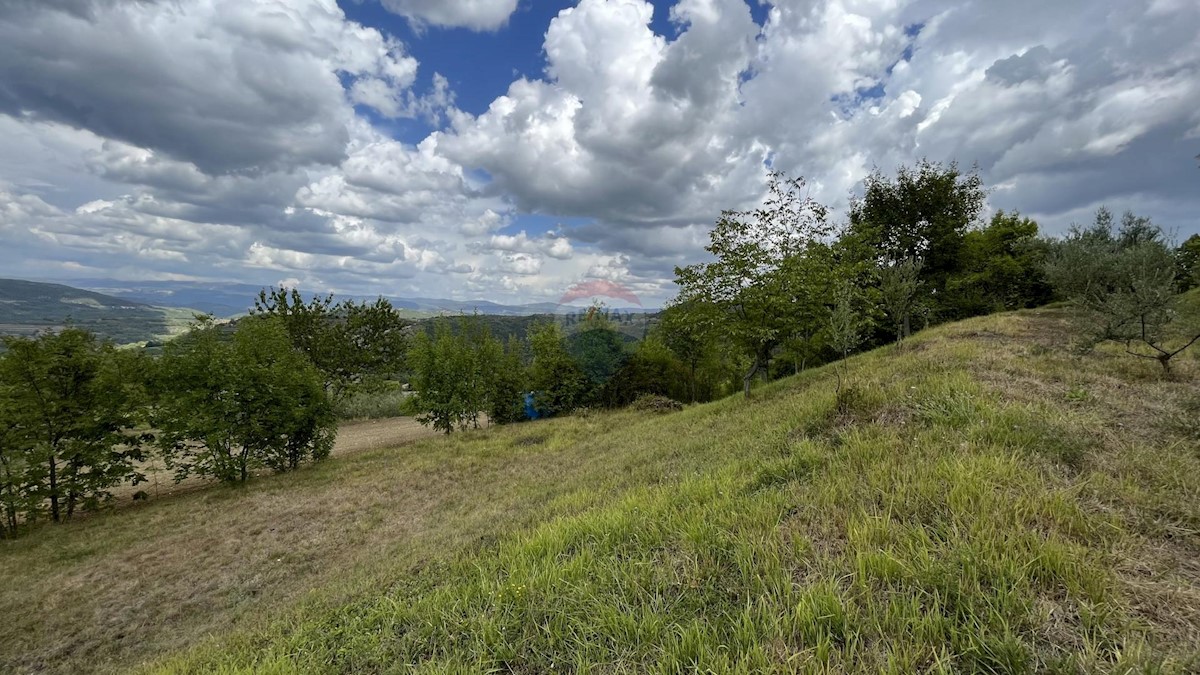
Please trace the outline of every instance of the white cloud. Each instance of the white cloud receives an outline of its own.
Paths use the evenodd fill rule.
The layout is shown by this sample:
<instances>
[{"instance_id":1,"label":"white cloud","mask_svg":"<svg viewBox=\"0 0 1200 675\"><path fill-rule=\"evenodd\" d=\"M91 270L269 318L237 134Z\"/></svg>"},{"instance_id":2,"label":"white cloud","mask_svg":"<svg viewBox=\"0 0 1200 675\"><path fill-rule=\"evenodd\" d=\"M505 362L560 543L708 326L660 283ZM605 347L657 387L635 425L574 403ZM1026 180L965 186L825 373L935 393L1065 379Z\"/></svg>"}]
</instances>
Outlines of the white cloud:
<instances>
[{"instance_id":1,"label":"white cloud","mask_svg":"<svg viewBox=\"0 0 1200 675\"><path fill-rule=\"evenodd\" d=\"M383 6L394 13L404 16L418 27L428 24L446 27L464 27L476 30L495 30L505 25L510 17L517 8L518 0L382 0Z\"/></svg>"},{"instance_id":2,"label":"white cloud","mask_svg":"<svg viewBox=\"0 0 1200 675\"><path fill-rule=\"evenodd\" d=\"M642 0L581 0L545 27L545 76L518 78L478 116L455 109L454 72L430 75L428 89L416 91L417 56L383 31L348 21L334 0L207 0L124 3L101 0L0 3L0 264L12 274L180 276L270 283L284 277L315 287L355 292L553 301L571 284L589 277L622 283L651 304L671 293L672 268L701 257L709 228L722 209L751 205L761 197L766 164L806 176L814 197L839 209L873 167L887 172L923 157L979 164L995 207L1020 209L1054 230L1106 203L1116 209L1133 208L1186 235L1200 230L1195 153L1200 152L1200 49L1200 5L1176 0L963 2L940 0L772 1L765 26L755 26L745 0L680 0L670 9L671 36L652 32L652 5ZM500 30L518 8L515 0L461 2L387 0L390 9L421 25ZM422 140L393 138L390 130L415 123L438 129ZM491 39L448 30L453 39Z\"/></svg>"},{"instance_id":3,"label":"white cloud","mask_svg":"<svg viewBox=\"0 0 1200 675\"><path fill-rule=\"evenodd\" d=\"M24 3L7 6L0 15L0 113L62 123L194 164L205 173L252 172L340 162L348 140L346 125L354 117L338 76L357 78L373 97L360 102L387 107L386 99L408 89L416 76L417 63L398 42L373 29L347 21L334 0L196 0L189 2L81 2L64 9L56 4Z\"/></svg>"}]
</instances>

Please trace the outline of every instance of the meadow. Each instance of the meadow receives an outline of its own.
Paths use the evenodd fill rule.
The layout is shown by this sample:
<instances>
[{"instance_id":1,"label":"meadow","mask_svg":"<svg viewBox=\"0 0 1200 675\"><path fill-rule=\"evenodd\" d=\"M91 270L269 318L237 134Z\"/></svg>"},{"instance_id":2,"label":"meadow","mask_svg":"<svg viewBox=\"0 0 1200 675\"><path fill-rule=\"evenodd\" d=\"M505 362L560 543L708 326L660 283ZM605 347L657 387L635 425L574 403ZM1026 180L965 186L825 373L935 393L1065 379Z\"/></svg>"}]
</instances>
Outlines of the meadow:
<instances>
[{"instance_id":1,"label":"meadow","mask_svg":"<svg viewBox=\"0 0 1200 675\"><path fill-rule=\"evenodd\" d=\"M483 429L331 458L299 471L132 504L0 543L1 670L13 672L660 672L1196 672L1200 656L1200 358L1185 353L1169 378L1155 364L1105 349L1081 355L1072 348L1065 309L1041 309L981 317L922 331L913 338L757 388L749 400L733 397L667 414L623 410Z\"/></svg>"}]
</instances>

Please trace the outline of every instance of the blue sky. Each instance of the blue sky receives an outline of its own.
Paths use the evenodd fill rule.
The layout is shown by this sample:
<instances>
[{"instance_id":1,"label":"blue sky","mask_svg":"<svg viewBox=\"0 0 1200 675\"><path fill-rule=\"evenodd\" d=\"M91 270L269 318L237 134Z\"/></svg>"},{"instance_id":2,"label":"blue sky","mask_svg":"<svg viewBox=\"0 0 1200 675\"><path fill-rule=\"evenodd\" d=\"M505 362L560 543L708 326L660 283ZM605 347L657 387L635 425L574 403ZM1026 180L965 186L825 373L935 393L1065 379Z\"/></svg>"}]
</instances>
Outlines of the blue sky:
<instances>
[{"instance_id":1,"label":"blue sky","mask_svg":"<svg viewBox=\"0 0 1200 675\"><path fill-rule=\"evenodd\" d=\"M1091 218L1099 206L1146 215L1181 238L1200 231L1200 49L1200 5L1190 0L767 0L195 0L124 2L0 2L0 269L15 277L296 284L312 290L520 302L555 300L576 284L629 287L652 306L672 296L674 267L703 259L708 232L723 209L752 207L763 195L767 166L804 177L810 193L840 221L866 175L927 159L977 167L990 191L986 210L1020 210L1052 235Z\"/></svg>"}]
</instances>

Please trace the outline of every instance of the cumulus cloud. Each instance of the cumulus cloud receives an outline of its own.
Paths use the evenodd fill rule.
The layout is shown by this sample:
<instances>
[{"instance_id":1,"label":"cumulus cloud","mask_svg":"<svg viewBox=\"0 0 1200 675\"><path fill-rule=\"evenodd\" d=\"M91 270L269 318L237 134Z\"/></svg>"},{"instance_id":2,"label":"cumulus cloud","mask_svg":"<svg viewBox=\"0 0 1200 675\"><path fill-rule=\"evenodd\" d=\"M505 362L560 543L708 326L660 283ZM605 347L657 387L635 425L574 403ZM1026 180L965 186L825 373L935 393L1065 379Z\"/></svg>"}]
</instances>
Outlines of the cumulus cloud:
<instances>
[{"instance_id":1,"label":"cumulus cloud","mask_svg":"<svg viewBox=\"0 0 1200 675\"><path fill-rule=\"evenodd\" d=\"M26 276L180 276L270 283L280 278L351 292L553 301L573 284L598 280L622 285L651 305L672 294L672 268L702 258L709 228L722 209L750 206L762 196L765 172L774 167L807 177L813 196L840 215L865 174L926 158L978 165L991 192L991 208L1020 209L1054 232L1105 203L1116 209L1134 208L1184 236L1200 230L1195 154L1200 150L1200 4L1175 0L1094 1L775 0L758 26L746 0L678 0L669 8L670 35L656 34L655 7L644 0L581 0L544 26L544 73L497 84L504 93L476 115L456 109L453 71L417 79L419 57L382 29L348 21L334 0L51 0L0 3L0 266ZM413 24L502 31L519 6L515 0L381 0ZM482 36L449 30L464 50Z\"/></svg>"},{"instance_id":2,"label":"cumulus cloud","mask_svg":"<svg viewBox=\"0 0 1200 675\"><path fill-rule=\"evenodd\" d=\"M291 0L287 2L243 2L239 0L197 0L191 3L74 1L67 3L20 3L8 6L0 17L0 112L15 116L60 122L193 164L206 173L256 172L312 164L336 164L342 160L348 139L346 126L352 116L339 75L350 77L374 95L363 103L387 107L386 99L411 86L418 65L400 43L376 30L347 21L334 0Z\"/></svg>"},{"instance_id":3,"label":"cumulus cloud","mask_svg":"<svg viewBox=\"0 0 1200 675\"><path fill-rule=\"evenodd\" d=\"M575 7L563 11L550 23L545 40L548 80L518 80L479 117L458 113L452 117L452 130L437 139L444 153L461 164L485 168L499 189L512 196L522 210L593 217L616 223L681 223L697 218L708 219L718 203L741 202L761 178L766 149L752 138L735 133L739 104L738 77L748 65L757 28L742 0L686 0L672 9L672 18L685 32L672 43L650 30L653 6L641 0L583 0Z\"/></svg>"},{"instance_id":4,"label":"cumulus cloud","mask_svg":"<svg viewBox=\"0 0 1200 675\"><path fill-rule=\"evenodd\" d=\"M502 27L517 8L518 0L382 0L382 5L390 11L405 17L419 27L429 24L445 27L464 27L476 30L494 30Z\"/></svg>"}]
</instances>

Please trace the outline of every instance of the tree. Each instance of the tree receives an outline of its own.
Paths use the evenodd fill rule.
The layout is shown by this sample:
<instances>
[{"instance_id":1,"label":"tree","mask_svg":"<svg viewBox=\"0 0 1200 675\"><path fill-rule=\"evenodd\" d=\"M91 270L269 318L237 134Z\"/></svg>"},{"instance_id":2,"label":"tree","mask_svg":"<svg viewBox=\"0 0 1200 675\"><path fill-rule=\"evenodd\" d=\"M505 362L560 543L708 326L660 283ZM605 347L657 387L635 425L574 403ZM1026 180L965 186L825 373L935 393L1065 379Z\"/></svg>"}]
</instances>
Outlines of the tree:
<instances>
[{"instance_id":1,"label":"tree","mask_svg":"<svg viewBox=\"0 0 1200 675\"><path fill-rule=\"evenodd\" d=\"M476 412L475 376L475 362L464 332L453 332L448 321L443 318L433 322L432 332L417 332L409 351L409 367L412 373L411 383L413 387L416 407L421 412L416 419L421 423L448 434L458 428L464 428Z\"/></svg>"},{"instance_id":2,"label":"tree","mask_svg":"<svg viewBox=\"0 0 1200 675\"><path fill-rule=\"evenodd\" d=\"M936 300L940 298L951 275L958 271L961 263L960 252L967 229L978 217L987 194L976 169L964 175L954 162L947 165L922 160L913 168L901 166L893 180L877 171L866 178L864 195L851 204L849 236L858 240L876 261L922 260L919 277L923 291Z\"/></svg>"},{"instance_id":3,"label":"tree","mask_svg":"<svg viewBox=\"0 0 1200 675\"><path fill-rule=\"evenodd\" d=\"M507 424L517 422L525 419L523 396L525 389L525 367L523 361L521 343L515 336L511 336L502 348L498 340L492 338L481 351L481 362L487 370L485 381L488 419L492 424Z\"/></svg>"},{"instance_id":4,"label":"tree","mask_svg":"<svg viewBox=\"0 0 1200 675\"><path fill-rule=\"evenodd\" d=\"M922 265L919 260L912 258L899 261L891 261L882 265L879 271L880 287L880 300L894 327L897 341L901 342L911 336L911 318L919 303L921 283L920 276Z\"/></svg>"},{"instance_id":5,"label":"tree","mask_svg":"<svg viewBox=\"0 0 1200 675\"><path fill-rule=\"evenodd\" d=\"M322 373L327 391L335 400L339 400L355 387L396 372L404 363L408 322L400 317L389 301L381 297L369 304L348 300L334 304L332 294L311 297L307 302L297 288L272 288L259 291L252 314L277 317L282 323L293 346L307 356L314 366Z\"/></svg>"},{"instance_id":6,"label":"tree","mask_svg":"<svg viewBox=\"0 0 1200 675\"><path fill-rule=\"evenodd\" d=\"M266 466L278 472L295 468L303 461L324 459L332 448L336 428L332 405L325 391L322 375L304 354L294 348L284 324L279 318L254 316L240 322L232 338L227 338L210 318L202 318L188 334L167 344L159 364L154 421L160 432L157 440L167 463L179 481L192 474L212 477L224 482L245 482L255 468Z\"/></svg>"},{"instance_id":7,"label":"tree","mask_svg":"<svg viewBox=\"0 0 1200 675\"><path fill-rule=\"evenodd\" d=\"M690 402L695 403L699 398L699 379L698 374L701 364L713 358L715 347L713 327L718 319L716 307L697 300L676 300L660 313L657 332L663 344L669 349L686 365L688 372L688 384Z\"/></svg>"},{"instance_id":8,"label":"tree","mask_svg":"<svg viewBox=\"0 0 1200 675\"><path fill-rule=\"evenodd\" d=\"M587 379L585 374L566 349L562 330L556 322L548 321L539 324L530 331L528 339L531 358L528 381L533 392L535 408L545 417L568 413L580 405L586 389Z\"/></svg>"},{"instance_id":9,"label":"tree","mask_svg":"<svg viewBox=\"0 0 1200 675\"><path fill-rule=\"evenodd\" d=\"M0 383L0 509L3 513L3 521L0 525L0 537L15 536L22 518L35 507L35 501L29 493L25 480L31 445L25 442L26 436L22 427L25 422L16 413L16 391L11 385Z\"/></svg>"},{"instance_id":10,"label":"tree","mask_svg":"<svg viewBox=\"0 0 1200 675\"><path fill-rule=\"evenodd\" d=\"M863 331L867 326L867 322L858 308L859 293L856 287L847 280L842 280L836 287L834 293L834 304L829 316L828 334L830 346L836 351L843 362L863 342ZM842 382L841 371L834 367L837 374L837 391L841 392ZM846 364L842 363L843 370Z\"/></svg>"},{"instance_id":11,"label":"tree","mask_svg":"<svg viewBox=\"0 0 1200 675\"><path fill-rule=\"evenodd\" d=\"M1200 285L1200 234L1194 234L1182 243L1176 251L1176 273L1179 290L1183 292Z\"/></svg>"},{"instance_id":12,"label":"tree","mask_svg":"<svg viewBox=\"0 0 1200 675\"><path fill-rule=\"evenodd\" d=\"M625 337L614 328L613 324L602 311L602 306L589 308L578 330L566 338L567 350L585 375L587 391L580 402L592 399L599 395L600 390L628 358Z\"/></svg>"},{"instance_id":13,"label":"tree","mask_svg":"<svg viewBox=\"0 0 1200 675\"><path fill-rule=\"evenodd\" d=\"M716 260L675 269L680 302L694 302L712 306L717 310L717 327L744 351L751 364L743 379L744 394L749 398L751 382L757 373L767 374L774 349L790 336L808 325L823 324L826 308L824 303L829 287L829 271L833 263L832 248L824 241L833 231L826 219L827 210L803 194L804 182L801 178L789 179L777 172L769 176L767 197L760 208L747 211L725 211L710 234L708 250Z\"/></svg>"},{"instance_id":14,"label":"tree","mask_svg":"<svg viewBox=\"0 0 1200 675\"><path fill-rule=\"evenodd\" d=\"M998 211L986 227L967 231L960 254L962 269L948 280L945 302L954 316L965 317L1000 311L1039 306L1050 301L1053 294L1045 275L1046 242L1038 237L1038 223L1015 212Z\"/></svg>"},{"instance_id":15,"label":"tree","mask_svg":"<svg viewBox=\"0 0 1200 675\"><path fill-rule=\"evenodd\" d=\"M635 350L605 384L600 397L605 406L614 407L629 405L641 396L649 394L680 400L688 395L690 388L685 373L685 366L667 346L653 333L638 344Z\"/></svg>"},{"instance_id":16,"label":"tree","mask_svg":"<svg viewBox=\"0 0 1200 675\"><path fill-rule=\"evenodd\" d=\"M137 464L143 457L138 437L123 432L134 425L139 406L135 394L136 383L122 379L121 356L110 343L99 343L91 333L75 328L31 338L4 337L5 352L0 358L0 381L6 383L3 402L8 430L3 437L7 488L6 509L25 507L26 519L34 519L48 505L50 519L56 522L68 519L80 508L92 508L111 497L110 488L125 481L137 483L145 479Z\"/></svg>"},{"instance_id":17,"label":"tree","mask_svg":"<svg viewBox=\"0 0 1200 675\"><path fill-rule=\"evenodd\" d=\"M1087 229L1075 228L1056 247L1047 265L1047 275L1057 290L1082 312L1080 331L1088 345L1108 340L1122 343L1129 355L1158 361L1165 373L1170 373L1170 360L1200 340L1200 328L1177 292L1173 252L1165 243L1161 231L1146 220L1127 213L1119 230L1113 234L1111 213L1101 208L1093 225Z\"/></svg>"}]
</instances>

